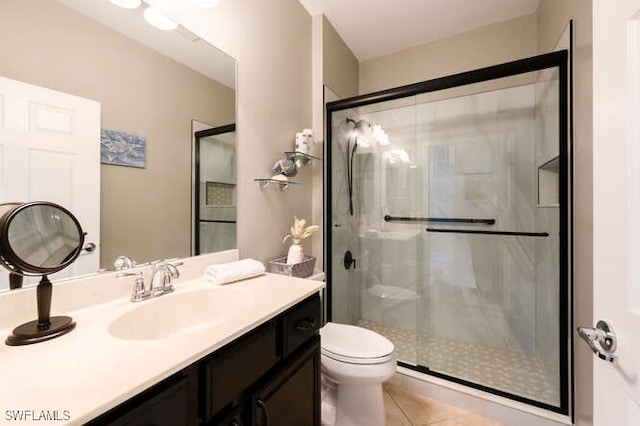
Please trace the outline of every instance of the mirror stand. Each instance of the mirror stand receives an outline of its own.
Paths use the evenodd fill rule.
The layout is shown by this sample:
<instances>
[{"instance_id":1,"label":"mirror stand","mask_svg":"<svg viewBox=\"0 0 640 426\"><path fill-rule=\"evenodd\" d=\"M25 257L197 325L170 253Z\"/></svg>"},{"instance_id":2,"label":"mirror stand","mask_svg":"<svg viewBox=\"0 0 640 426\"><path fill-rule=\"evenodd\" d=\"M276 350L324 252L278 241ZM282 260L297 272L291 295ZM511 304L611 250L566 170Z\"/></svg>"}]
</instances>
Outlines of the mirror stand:
<instances>
[{"instance_id":1,"label":"mirror stand","mask_svg":"<svg viewBox=\"0 0 640 426\"><path fill-rule=\"evenodd\" d=\"M69 332L75 327L75 323L70 316L60 316L50 317L50 312L52 296L52 285L47 275L43 275L36 291L37 301L38 319L20 325L13 330L11 335L7 337L5 344L12 346L26 345L36 343L55 338Z\"/></svg>"}]
</instances>

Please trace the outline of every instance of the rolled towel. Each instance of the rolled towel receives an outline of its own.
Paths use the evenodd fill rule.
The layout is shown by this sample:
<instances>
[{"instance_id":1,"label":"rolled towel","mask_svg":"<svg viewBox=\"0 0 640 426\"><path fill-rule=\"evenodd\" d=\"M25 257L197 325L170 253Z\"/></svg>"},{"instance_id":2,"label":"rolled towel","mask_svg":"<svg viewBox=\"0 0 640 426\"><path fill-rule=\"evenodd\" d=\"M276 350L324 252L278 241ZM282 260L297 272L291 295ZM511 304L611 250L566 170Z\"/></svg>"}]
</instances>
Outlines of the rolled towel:
<instances>
[{"instance_id":1,"label":"rolled towel","mask_svg":"<svg viewBox=\"0 0 640 426\"><path fill-rule=\"evenodd\" d=\"M261 275L265 273L265 266L260 262L253 259L244 259L242 260L226 263L210 265L205 270L205 278L209 281L216 285L221 285Z\"/></svg>"}]
</instances>

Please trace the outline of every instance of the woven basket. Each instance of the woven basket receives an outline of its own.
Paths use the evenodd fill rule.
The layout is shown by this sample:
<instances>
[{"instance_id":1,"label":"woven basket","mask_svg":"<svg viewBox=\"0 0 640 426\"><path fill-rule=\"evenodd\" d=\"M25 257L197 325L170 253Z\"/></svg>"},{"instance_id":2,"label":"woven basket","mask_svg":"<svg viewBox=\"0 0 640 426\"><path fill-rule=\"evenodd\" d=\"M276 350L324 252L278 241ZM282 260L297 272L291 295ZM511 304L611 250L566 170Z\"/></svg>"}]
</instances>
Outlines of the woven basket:
<instances>
[{"instance_id":1,"label":"woven basket","mask_svg":"<svg viewBox=\"0 0 640 426\"><path fill-rule=\"evenodd\" d=\"M302 278L312 275L315 266L316 258L311 256L304 256L304 260L299 263L290 265L286 263L287 257L285 256L269 261L268 272Z\"/></svg>"}]
</instances>

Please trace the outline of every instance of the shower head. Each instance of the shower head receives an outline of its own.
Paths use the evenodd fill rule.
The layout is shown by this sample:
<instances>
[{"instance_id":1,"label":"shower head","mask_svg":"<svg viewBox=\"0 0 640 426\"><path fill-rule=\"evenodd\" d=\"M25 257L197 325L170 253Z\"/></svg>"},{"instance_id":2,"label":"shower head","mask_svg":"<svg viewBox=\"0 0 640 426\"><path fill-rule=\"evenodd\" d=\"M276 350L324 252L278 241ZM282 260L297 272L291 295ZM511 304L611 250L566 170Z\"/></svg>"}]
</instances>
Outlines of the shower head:
<instances>
[{"instance_id":1,"label":"shower head","mask_svg":"<svg viewBox=\"0 0 640 426\"><path fill-rule=\"evenodd\" d=\"M346 118L347 123L351 123L354 124L354 131L357 131L361 133L365 131L371 127L370 123L366 120L365 119L361 119L355 120L350 118Z\"/></svg>"},{"instance_id":2,"label":"shower head","mask_svg":"<svg viewBox=\"0 0 640 426\"><path fill-rule=\"evenodd\" d=\"M371 129L371 125L367 120L363 119L359 119L355 120L350 118L346 118L346 122L354 125L350 136L355 140L356 144L365 148L371 147L366 133Z\"/></svg>"}]
</instances>

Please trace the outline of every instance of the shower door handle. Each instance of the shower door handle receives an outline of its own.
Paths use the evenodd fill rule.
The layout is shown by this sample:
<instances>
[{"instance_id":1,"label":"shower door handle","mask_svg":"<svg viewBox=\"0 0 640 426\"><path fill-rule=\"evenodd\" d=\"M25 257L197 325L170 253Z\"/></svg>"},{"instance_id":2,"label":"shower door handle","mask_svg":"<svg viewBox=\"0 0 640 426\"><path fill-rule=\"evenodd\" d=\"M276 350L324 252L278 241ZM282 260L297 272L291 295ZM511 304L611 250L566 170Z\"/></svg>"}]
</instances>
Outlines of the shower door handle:
<instances>
[{"instance_id":1,"label":"shower door handle","mask_svg":"<svg viewBox=\"0 0 640 426\"><path fill-rule=\"evenodd\" d=\"M599 320L595 328L578 327L577 330L578 334L589 346L593 353L601 359L612 363L616 361L617 357L613 355L617 348L617 338L610 324L607 321Z\"/></svg>"}]
</instances>

